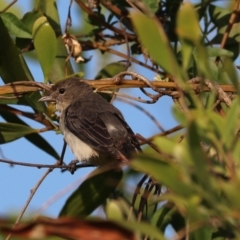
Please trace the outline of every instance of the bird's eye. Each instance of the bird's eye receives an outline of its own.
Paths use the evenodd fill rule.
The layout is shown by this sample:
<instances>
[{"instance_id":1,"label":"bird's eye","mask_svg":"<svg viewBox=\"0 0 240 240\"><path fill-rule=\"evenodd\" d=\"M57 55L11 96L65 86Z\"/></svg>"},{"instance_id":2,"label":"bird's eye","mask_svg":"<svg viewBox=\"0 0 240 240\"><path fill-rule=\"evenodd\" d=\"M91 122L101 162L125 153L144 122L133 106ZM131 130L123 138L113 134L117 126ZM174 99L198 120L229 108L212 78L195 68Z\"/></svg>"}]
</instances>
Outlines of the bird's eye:
<instances>
[{"instance_id":1,"label":"bird's eye","mask_svg":"<svg viewBox=\"0 0 240 240\"><path fill-rule=\"evenodd\" d=\"M59 91L60 94L62 94L66 91L65 90L64 88L60 88Z\"/></svg>"}]
</instances>

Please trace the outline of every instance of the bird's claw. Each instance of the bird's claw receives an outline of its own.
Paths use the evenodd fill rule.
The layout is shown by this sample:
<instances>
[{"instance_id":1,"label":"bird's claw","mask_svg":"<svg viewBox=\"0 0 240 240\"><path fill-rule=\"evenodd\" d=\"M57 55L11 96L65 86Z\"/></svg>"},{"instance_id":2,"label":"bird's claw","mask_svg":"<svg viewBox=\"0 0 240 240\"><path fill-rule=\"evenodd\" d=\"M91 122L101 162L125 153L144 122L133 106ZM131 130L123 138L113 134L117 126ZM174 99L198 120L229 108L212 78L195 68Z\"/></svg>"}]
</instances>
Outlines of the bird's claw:
<instances>
[{"instance_id":1,"label":"bird's claw","mask_svg":"<svg viewBox=\"0 0 240 240\"><path fill-rule=\"evenodd\" d=\"M68 164L67 169L67 170L71 172L71 174L74 174L75 170L76 172L77 167L77 163L79 163L79 161L77 160L73 160Z\"/></svg>"}]
</instances>

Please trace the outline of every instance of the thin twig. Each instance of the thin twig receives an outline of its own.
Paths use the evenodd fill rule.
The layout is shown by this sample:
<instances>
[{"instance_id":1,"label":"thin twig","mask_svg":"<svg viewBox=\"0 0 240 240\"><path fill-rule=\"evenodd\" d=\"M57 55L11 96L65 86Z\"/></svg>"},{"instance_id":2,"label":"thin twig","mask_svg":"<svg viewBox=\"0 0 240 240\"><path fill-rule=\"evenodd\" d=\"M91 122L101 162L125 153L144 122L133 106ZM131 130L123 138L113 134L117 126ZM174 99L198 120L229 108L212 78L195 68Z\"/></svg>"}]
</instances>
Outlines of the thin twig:
<instances>
[{"instance_id":1,"label":"thin twig","mask_svg":"<svg viewBox=\"0 0 240 240\"><path fill-rule=\"evenodd\" d=\"M109 91L100 91L101 93L105 93L115 95L119 97L122 97L130 99L136 101L144 103L151 104L155 103L157 100L144 100L140 98L133 97L122 93Z\"/></svg>"},{"instance_id":2,"label":"thin twig","mask_svg":"<svg viewBox=\"0 0 240 240\"><path fill-rule=\"evenodd\" d=\"M221 43L220 48L224 48L224 47L226 43L232 28L237 19L238 15L238 11L240 2L240 0L235 0L235 1L232 14L231 15L229 20L228 25L224 33ZM216 57L215 63L218 64L220 60L220 56Z\"/></svg>"},{"instance_id":3,"label":"thin twig","mask_svg":"<svg viewBox=\"0 0 240 240\"><path fill-rule=\"evenodd\" d=\"M17 226L26 210L33 197L41 184L47 176L53 169L54 168L49 168L43 175L36 184L33 188L32 190L31 188L30 194L24 206L15 222L13 226L13 229L16 225ZM11 234L9 234L6 239L7 240L9 240L11 238ZM58 164L57 162L56 164Z\"/></svg>"},{"instance_id":4,"label":"thin twig","mask_svg":"<svg viewBox=\"0 0 240 240\"><path fill-rule=\"evenodd\" d=\"M59 168L64 169L68 167L65 165L57 165L41 164L37 164L22 162L14 161L10 160L0 159L0 162L10 164L11 166L16 165L31 167L35 167L40 169L43 168L50 168L54 169L55 168Z\"/></svg>"},{"instance_id":5,"label":"thin twig","mask_svg":"<svg viewBox=\"0 0 240 240\"><path fill-rule=\"evenodd\" d=\"M165 132L164 128L161 125L153 115L148 111L142 107L133 102L126 99L116 99L118 100L126 103L138 109L148 116L156 125L159 129L160 131Z\"/></svg>"}]
</instances>

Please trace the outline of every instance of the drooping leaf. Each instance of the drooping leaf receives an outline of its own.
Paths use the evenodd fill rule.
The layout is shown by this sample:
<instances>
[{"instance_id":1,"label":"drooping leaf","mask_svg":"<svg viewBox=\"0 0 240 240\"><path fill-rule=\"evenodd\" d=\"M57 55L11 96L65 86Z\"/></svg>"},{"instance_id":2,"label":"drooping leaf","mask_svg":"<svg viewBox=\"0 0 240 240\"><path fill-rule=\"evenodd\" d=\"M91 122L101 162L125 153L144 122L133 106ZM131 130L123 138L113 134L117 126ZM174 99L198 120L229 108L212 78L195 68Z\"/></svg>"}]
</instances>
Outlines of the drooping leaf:
<instances>
[{"instance_id":1,"label":"drooping leaf","mask_svg":"<svg viewBox=\"0 0 240 240\"><path fill-rule=\"evenodd\" d=\"M22 38L27 38L31 39L32 37L31 33L23 23L13 14L9 12L5 12L1 14L1 17L5 25L10 33L17 37Z\"/></svg>"},{"instance_id":2,"label":"drooping leaf","mask_svg":"<svg viewBox=\"0 0 240 240\"><path fill-rule=\"evenodd\" d=\"M61 157L59 155L52 146L38 133L34 133L32 134L23 136L27 139L27 140L43 151L52 156L53 158L58 159ZM12 114L6 111L1 110L0 113L1 117L2 117L8 122L14 123L27 126L28 127L29 127L27 124L14 114Z\"/></svg>"},{"instance_id":3,"label":"drooping leaf","mask_svg":"<svg viewBox=\"0 0 240 240\"><path fill-rule=\"evenodd\" d=\"M122 171L112 169L98 173L98 168L92 172L92 175L83 182L68 199L65 204L61 211L59 216L66 216L78 218L89 215L89 214L105 201L108 196L112 193L119 183L122 177Z\"/></svg>"},{"instance_id":4,"label":"drooping leaf","mask_svg":"<svg viewBox=\"0 0 240 240\"><path fill-rule=\"evenodd\" d=\"M140 13L132 13L131 16L133 22L137 33L144 47L146 48L152 59L171 75L175 77L180 83L183 79L181 71L172 49L167 38L164 30L160 24L154 19L152 19Z\"/></svg>"},{"instance_id":5,"label":"drooping leaf","mask_svg":"<svg viewBox=\"0 0 240 240\"><path fill-rule=\"evenodd\" d=\"M38 59L41 65L44 75L45 83L49 78L49 76L52 69L56 54L56 47L57 43L55 34L52 28L48 22L46 17L40 17L40 18L36 20L33 26L32 32L34 45L38 56Z\"/></svg>"},{"instance_id":6,"label":"drooping leaf","mask_svg":"<svg viewBox=\"0 0 240 240\"><path fill-rule=\"evenodd\" d=\"M25 125L18 124L12 123L0 123L0 144L2 144L10 142L32 133L37 133L38 131L39 130L35 129L29 127Z\"/></svg>"}]
</instances>

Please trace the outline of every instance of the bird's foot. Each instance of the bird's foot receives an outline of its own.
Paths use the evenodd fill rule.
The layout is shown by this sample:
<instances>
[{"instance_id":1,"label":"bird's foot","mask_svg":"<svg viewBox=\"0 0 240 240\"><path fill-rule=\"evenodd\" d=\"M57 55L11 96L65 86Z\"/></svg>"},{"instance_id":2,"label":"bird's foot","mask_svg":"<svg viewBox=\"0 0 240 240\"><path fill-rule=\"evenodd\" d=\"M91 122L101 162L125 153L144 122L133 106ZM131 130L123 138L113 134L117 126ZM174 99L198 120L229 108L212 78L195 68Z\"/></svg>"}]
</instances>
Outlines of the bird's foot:
<instances>
[{"instance_id":1,"label":"bird's foot","mask_svg":"<svg viewBox=\"0 0 240 240\"><path fill-rule=\"evenodd\" d=\"M71 174L75 174L74 173L77 169L77 163L79 163L79 161L77 160L72 160L67 166L67 170L71 172Z\"/></svg>"},{"instance_id":2,"label":"bird's foot","mask_svg":"<svg viewBox=\"0 0 240 240\"><path fill-rule=\"evenodd\" d=\"M95 167L95 165L86 163L82 163L78 164L79 162L79 160L72 160L67 166L67 170L71 172L71 174L75 174L73 173L79 168L91 167Z\"/></svg>"}]
</instances>

